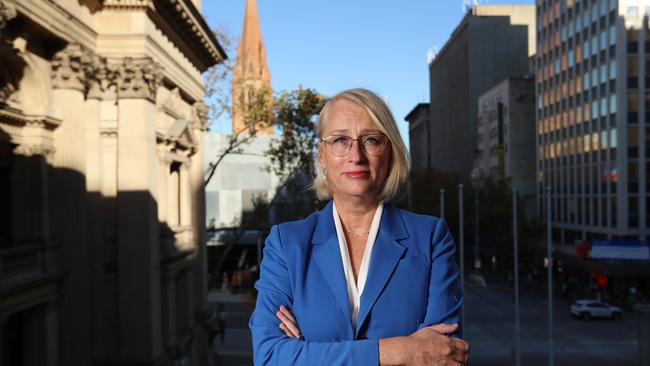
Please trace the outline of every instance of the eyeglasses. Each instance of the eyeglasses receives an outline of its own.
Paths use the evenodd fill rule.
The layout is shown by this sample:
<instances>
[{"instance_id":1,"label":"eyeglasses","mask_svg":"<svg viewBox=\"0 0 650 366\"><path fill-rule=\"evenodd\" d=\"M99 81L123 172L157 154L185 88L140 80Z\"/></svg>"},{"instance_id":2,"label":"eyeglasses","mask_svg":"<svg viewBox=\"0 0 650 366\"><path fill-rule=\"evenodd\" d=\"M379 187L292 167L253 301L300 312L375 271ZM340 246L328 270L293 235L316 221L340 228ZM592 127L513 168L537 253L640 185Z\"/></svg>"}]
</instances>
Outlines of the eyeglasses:
<instances>
[{"instance_id":1,"label":"eyeglasses","mask_svg":"<svg viewBox=\"0 0 650 366\"><path fill-rule=\"evenodd\" d=\"M382 154L388 142L387 136L380 134L372 134L360 136L356 139L345 135L333 135L321 138L321 142L322 142L330 146L333 154L338 157L345 157L350 151L354 141L358 142L363 150L370 155L377 156Z\"/></svg>"}]
</instances>

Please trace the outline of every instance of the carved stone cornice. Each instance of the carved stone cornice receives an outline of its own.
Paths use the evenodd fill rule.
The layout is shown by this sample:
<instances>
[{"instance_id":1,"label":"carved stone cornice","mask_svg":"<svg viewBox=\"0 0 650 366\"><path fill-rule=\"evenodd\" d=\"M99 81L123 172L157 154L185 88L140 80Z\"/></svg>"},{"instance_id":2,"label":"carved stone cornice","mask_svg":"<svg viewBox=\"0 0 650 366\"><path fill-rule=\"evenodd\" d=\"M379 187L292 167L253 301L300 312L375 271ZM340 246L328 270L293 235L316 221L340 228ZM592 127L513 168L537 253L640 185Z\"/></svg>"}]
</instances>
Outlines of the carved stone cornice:
<instances>
[{"instance_id":1,"label":"carved stone cornice","mask_svg":"<svg viewBox=\"0 0 650 366\"><path fill-rule=\"evenodd\" d=\"M139 99L143 98L155 101L157 88L161 85L163 78L163 73L162 68L159 64L148 57L136 59L125 57L122 64L115 69L115 79L117 87L118 99Z\"/></svg>"},{"instance_id":2,"label":"carved stone cornice","mask_svg":"<svg viewBox=\"0 0 650 366\"><path fill-rule=\"evenodd\" d=\"M54 147L50 146L42 145L20 145L14 148L13 153L16 155L27 157L38 156L42 156L47 157L53 154L55 151Z\"/></svg>"},{"instance_id":3,"label":"carved stone cornice","mask_svg":"<svg viewBox=\"0 0 650 366\"><path fill-rule=\"evenodd\" d=\"M108 9L116 9L120 10L135 9L154 9L154 0L102 0L103 8Z\"/></svg>"},{"instance_id":4,"label":"carved stone cornice","mask_svg":"<svg viewBox=\"0 0 650 366\"><path fill-rule=\"evenodd\" d=\"M93 64L95 59L93 54L78 43L70 43L66 48L56 54L52 61L52 77L53 87L57 89L71 89L81 91L85 93L87 91L90 78L94 74L95 68Z\"/></svg>"},{"instance_id":5,"label":"carved stone cornice","mask_svg":"<svg viewBox=\"0 0 650 366\"><path fill-rule=\"evenodd\" d=\"M194 115L192 121L192 127L200 130L205 132L208 128L209 107L202 101L198 101L194 103L193 108Z\"/></svg>"}]
</instances>

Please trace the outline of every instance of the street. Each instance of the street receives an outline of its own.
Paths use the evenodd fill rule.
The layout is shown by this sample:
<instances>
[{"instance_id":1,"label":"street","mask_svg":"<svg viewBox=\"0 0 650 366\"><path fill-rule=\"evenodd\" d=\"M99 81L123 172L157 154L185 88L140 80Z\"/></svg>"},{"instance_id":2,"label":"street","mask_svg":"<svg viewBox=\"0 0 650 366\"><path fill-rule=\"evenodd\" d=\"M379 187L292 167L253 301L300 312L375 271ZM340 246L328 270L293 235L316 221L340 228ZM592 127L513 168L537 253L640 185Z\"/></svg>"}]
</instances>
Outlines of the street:
<instances>
[{"instance_id":1,"label":"street","mask_svg":"<svg viewBox=\"0 0 650 366\"><path fill-rule=\"evenodd\" d=\"M555 366L586 365L597 366L638 365L637 321L634 313L625 313L622 320L598 320L584 321L573 318L569 312L569 302L555 298L554 330ZM466 283L466 320L465 335L471 346L470 364L481 366L514 365L514 307L512 289L491 285L488 281L488 289ZM251 338L247 323L254 304L254 298L248 294L233 295L222 291L212 292L209 296L210 305L216 309L219 303L223 303L226 314L224 343L217 336L213 342L214 359L217 365L239 366L252 364ZM528 366L548 365L547 303L543 294L536 295L524 291L520 298L522 364Z\"/></svg>"}]
</instances>

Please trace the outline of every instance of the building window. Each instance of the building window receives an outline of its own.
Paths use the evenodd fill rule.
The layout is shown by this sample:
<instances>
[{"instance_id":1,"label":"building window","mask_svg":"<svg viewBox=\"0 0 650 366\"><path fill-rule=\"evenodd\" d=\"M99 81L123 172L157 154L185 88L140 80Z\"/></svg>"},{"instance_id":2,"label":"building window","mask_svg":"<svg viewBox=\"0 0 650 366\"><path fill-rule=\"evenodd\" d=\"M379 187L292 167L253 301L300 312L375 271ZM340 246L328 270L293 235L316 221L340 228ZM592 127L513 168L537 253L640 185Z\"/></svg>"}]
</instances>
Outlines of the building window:
<instances>
[{"instance_id":1,"label":"building window","mask_svg":"<svg viewBox=\"0 0 650 366\"><path fill-rule=\"evenodd\" d=\"M591 40L591 53L592 55L596 55L598 51L598 38L594 35Z\"/></svg>"},{"instance_id":2,"label":"building window","mask_svg":"<svg viewBox=\"0 0 650 366\"><path fill-rule=\"evenodd\" d=\"M598 17L598 8L594 5L592 5L591 8L591 21L593 22L597 21Z\"/></svg>"},{"instance_id":3,"label":"building window","mask_svg":"<svg viewBox=\"0 0 650 366\"><path fill-rule=\"evenodd\" d=\"M607 66L606 64L602 64L600 70L600 81L603 83L607 81Z\"/></svg>"},{"instance_id":4,"label":"building window","mask_svg":"<svg viewBox=\"0 0 650 366\"><path fill-rule=\"evenodd\" d=\"M592 119L596 119L599 115L599 105L597 100L593 100L595 101L592 101L591 112L591 117Z\"/></svg>"},{"instance_id":5,"label":"building window","mask_svg":"<svg viewBox=\"0 0 650 366\"><path fill-rule=\"evenodd\" d=\"M568 63L569 67L573 67L574 66L575 58L575 54L574 50L570 50L568 54Z\"/></svg>"},{"instance_id":6,"label":"building window","mask_svg":"<svg viewBox=\"0 0 650 366\"><path fill-rule=\"evenodd\" d=\"M609 30L609 43L610 45L614 45L616 42L616 26L614 25L615 26L611 26Z\"/></svg>"},{"instance_id":7,"label":"building window","mask_svg":"<svg viewBox=\"0 0 650 366\"><path fill-rule=\"evenodd\" d=\"M584 79L583 80L583 90L589 90L590 86L590 82L589 84L590 79L588 75L585 75Z\"/></svg>"},{"instance_id":8,"label":"building window","mask_svg":"<svg viewBox=\"0 0 650 366\"><path fill-rule=\"evenodd\" d=\"M617 103L616 94L612 94L611 96L610 94L610 105L609 109L611 114L615 114L617 110Z\"/></svg>"},{"instance_id":9,"label":"building window","mask_svg":"<svg viewBox=\"0 0 650 366\"><path fill-rule=\"evenodd\" d=\"M607 99L606 97L602 97L600 103L600 116L603 117L607 115Z\"/></svg>"},{"instance_id":10,"label":"building window","mask_svg":"<svg viewBox=\"0 0 650 366\"><path fill-rule=\"evenodd\" d=\"M589 41L585 40L583 44L583 58L584 60L588 59L588 58L590 54L590 46Z\"/></svg>"},{"instance_id":11,"label":"building window","mask_svg":"<svg viewBox=\"0 0 650 366\"><path fill-rule=\"evenodd\" d=\"M612 80L616 78L616 60L612 60L609 65L609 75Z\"/></svg>"},{"instance_id":12,"label":"building window","mask_svg":"<svg viewBox=\"0 0 650 366\"><path fill-rule=\"evenodd\" d=\"M593 68L591 72L591 84L594 88L595 87L597 86L599 81L598 78L598 72L596 68Z\"/></svg>"},{"instance_id":13,"label":"building window","mask_svg":"<svg viewBox=\"0 0 650 366\"><path fill-rule=\"evenodd\" d=\"M600 132L600 139L601 147L602 149L606 149L608 144L608 141L607 130L605 130Z\"/></svg>"}]
</instances>

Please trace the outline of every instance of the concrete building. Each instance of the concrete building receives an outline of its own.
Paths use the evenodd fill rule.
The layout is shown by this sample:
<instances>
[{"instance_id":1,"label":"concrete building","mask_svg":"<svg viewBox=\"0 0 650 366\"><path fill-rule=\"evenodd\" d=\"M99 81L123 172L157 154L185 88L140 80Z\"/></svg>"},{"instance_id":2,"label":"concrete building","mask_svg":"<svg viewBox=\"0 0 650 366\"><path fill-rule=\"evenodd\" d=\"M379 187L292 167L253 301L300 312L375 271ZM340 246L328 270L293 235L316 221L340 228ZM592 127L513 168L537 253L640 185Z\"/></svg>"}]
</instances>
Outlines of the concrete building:
<instances>
[{"instance_id":1,"label":"concrete building","mask_svg":"<svg viewBox=\"0 0 650 366\"><path fill-rule=\"evenodd\" d=\"M203 102L202 72L227 57L200 14L200 0L50 0L0 0L0 192L0 365L163 365L180 359L196 365L207 363L208 338L205 325L207 305L203 175L203 135L207 127L207 110Z\"/></svg>"},{"instance_id":2,"label":"concrete building","mask_svg":"<svg viewBox=\"0 0 650 366\"><path fill-rule=\"evenodd\" d=\"M479 97L478 102L477 146L475 158L475 167L472 173L473 179L488 178L494 179L505 178L509 179L524 201L526 213L526 217L530 219L536 217L536 177L535 164L536 160L535 137L535 86L533 78L508 78L491 88Z\"/></svg>"},{"instance_id":3,"label":"concrete building","mask_svg":"<svg viewBox=\"0 0 650 366\"><path fill-rule=\"evenodd\" d=\"M536 99L538 160L537 165L538 193L541 217L547 218L546 187L550 187L553 242L567 245L557 248L576 255L573 244L586 240L592 243L591 257L597 257L595 247L601 245L612 246L615 259L633 252L636 259L649 259L647 229L650 218L649 182L650 132L647 127L650 122L649 32L647 22L650 4L646 1L595 0L591 1L537 1L537 22Z\"/></svg>"},{"instance_id":4,"label":"concrete building","mask_svg":"<svg viewBox=\"0 0 650 366\"><path fill-rule=\"evenodd\" d=\"M430 82L430 100L432 164L433 168L447 174L456 174L467 181L470 177L474 162L474 152L477 140L478 97L497 83L509 77L520 77L529 73L528 57L535 52L535 7L531 5L474 5L453 32L445 45L429 64Z\"/></svg>"},{"instance_id":5,"label":"concrete building","mask_svg":"<svg viewBox=\"0 0 650 366\"><path fill-rule=\"evenodd\" d=\"M225 156L206 188L207 208L206 223L208 227L217 229L236 226L240 224L243 215L253 209L256 198L267 202L271 200L279 183L279 178L265 169L272 163L265 153L269 149L273 136L273 126L269 126L262 121L249 121L247 116L248 108L259 93L270 91L271 78L266 59L266 54L261 32L256 0L247 0L246 4L242 36L237 48L237 57L232 86L232 133L241 133L240 139L247 138L251 122L255 124L256 134L249 142L239 146L239 150ZM209 133L206 140L207 152L206 167L213 162L229 147L230 135Z\"/></svg>"},{"instance_id":6,"label":"concrete building","mask_svg":"<svg viewBox=\"0 0 650 366\"><path fill-rule=\"evenodd\" d=\"M429 114L430 108L429 103L418 103L408 114L405 119L409 124L409 151L411 158L411 171L414 173L420 173L432 167L431 125L429 121Z\"/></svg>"}]
</instances>

